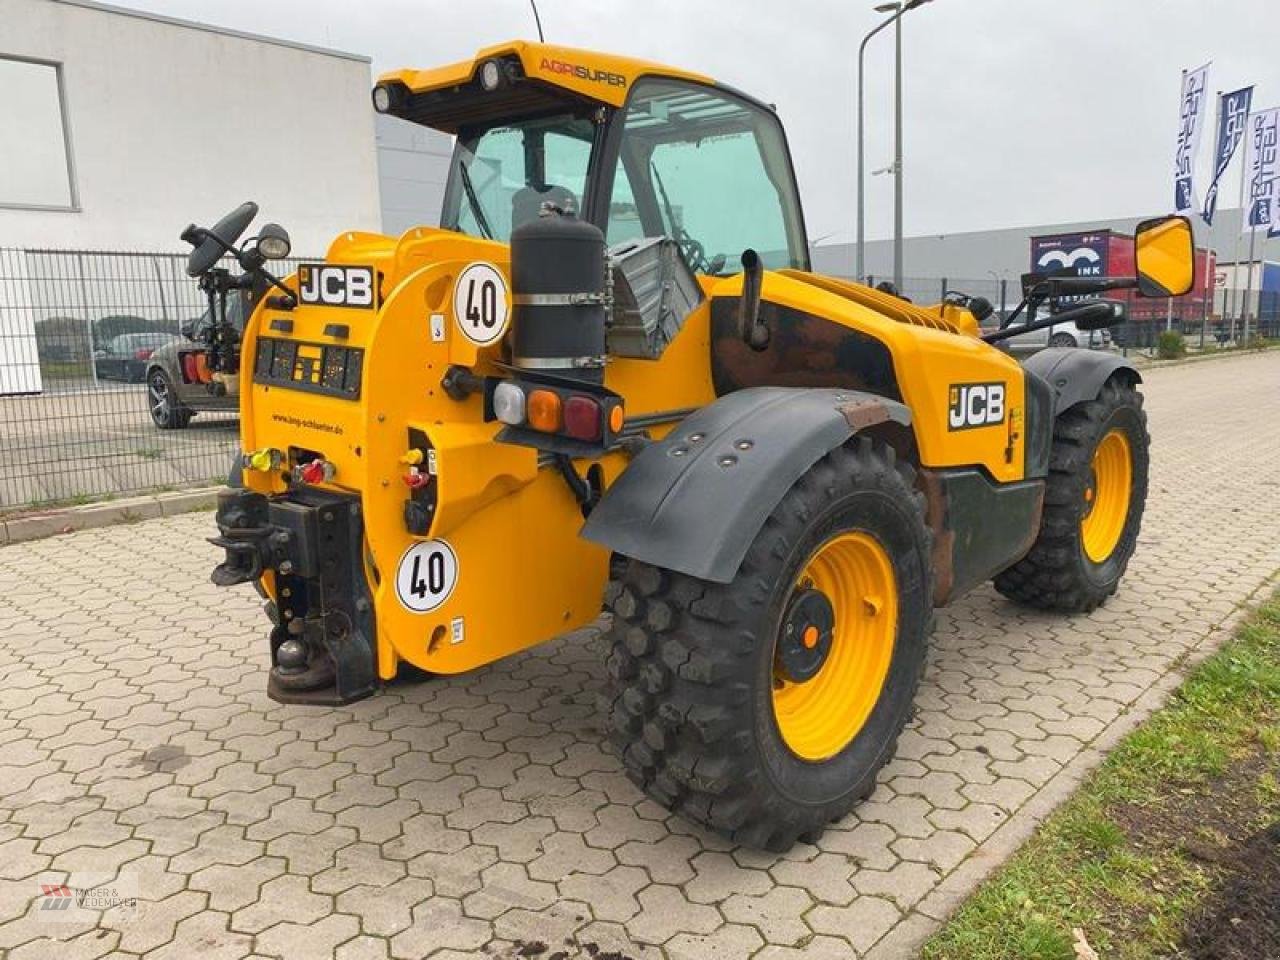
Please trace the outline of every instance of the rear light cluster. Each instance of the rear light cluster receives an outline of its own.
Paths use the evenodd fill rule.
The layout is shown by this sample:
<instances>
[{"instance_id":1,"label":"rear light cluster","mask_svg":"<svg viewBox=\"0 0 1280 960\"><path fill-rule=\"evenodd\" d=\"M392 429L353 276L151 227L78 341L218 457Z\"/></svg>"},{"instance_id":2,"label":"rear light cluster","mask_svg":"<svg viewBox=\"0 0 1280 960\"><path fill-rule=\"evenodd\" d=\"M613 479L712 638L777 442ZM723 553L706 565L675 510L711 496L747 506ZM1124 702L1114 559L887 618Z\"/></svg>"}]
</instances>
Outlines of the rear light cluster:
<instances>
[{"instance_id":1,"label":"rear light cluster","mask_svg":"<svg viewBox=\"0 0 1280 960\"><path fill-rule=\"evenodd\" d=\"M615 399L574 393L537 385L526 386L512 381L504 381L495 386L492 397L492 407L495 418L511 427L523 427L550 434L563 434L582 442L597 443L616 434L623 428L624 410L621 402Z\"/></svg>"},{"instance_id":2,"label":"rear light cluster","mask_svg":"<svg viewBox=\"0 0 1280 960\"><path fill-rule=\"evenodd\" d=\"M181 354L181 365L184 382L191 383L209 383L211 379L211 374L208 368L207 355L203 352L187 352Z\"/></svg>"}]
</instances>

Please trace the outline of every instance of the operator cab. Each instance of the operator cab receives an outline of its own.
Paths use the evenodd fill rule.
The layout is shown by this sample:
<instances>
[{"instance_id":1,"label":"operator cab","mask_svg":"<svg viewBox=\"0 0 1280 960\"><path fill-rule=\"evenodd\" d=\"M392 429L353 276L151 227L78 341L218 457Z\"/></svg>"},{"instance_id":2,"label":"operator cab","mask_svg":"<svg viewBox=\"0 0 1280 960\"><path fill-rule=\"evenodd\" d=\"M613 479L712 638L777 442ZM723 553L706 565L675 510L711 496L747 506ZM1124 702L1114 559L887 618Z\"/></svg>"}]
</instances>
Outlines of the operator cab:
<instances>
[{"instance_id":1,"label":"operator cab","mask_svg":"<svg viewBox=\"0 0 1280 960\"><path fill-rule=\"evenodd\" d=\"M765 269L809 269L808 247L794 173L781 124L770 107L702 78L618 58L595 70L577 61L586 54L531 44L513 44L465 72L462 65L424 75L405 71L385 79L375 90L375 104L398 116L457 135L442 211L443 228L505 243L516 228L536 218L546 203L600 227L610 247L644 238L668 237L677 243L688 267L699 275L725 276L739 272L743 249L756 249Z\"/></svg>"}]
</instances>

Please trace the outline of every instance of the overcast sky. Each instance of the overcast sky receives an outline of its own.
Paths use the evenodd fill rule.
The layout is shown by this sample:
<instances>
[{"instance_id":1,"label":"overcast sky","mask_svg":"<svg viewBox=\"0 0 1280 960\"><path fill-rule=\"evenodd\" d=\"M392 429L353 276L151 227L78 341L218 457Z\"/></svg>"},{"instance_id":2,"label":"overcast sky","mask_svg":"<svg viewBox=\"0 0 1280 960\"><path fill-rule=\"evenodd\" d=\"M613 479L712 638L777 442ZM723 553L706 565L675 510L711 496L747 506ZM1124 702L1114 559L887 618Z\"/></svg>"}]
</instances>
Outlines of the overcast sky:
<instances>
[{"instance_id":1,"label":"overcast sky","mask_svg":"<svg viewBox=\"0 0 1280 960\"><path fill-rule=\"evenodd\" d=\"M1139 215L1169 211L1181 71L1211 60L1210 89L1224 91L1255 82L1254 108L1280 104L1280 0L936 0L906 15L904 28L906 233L915 235ZM699 70L778 105L795 157L811 240L850 241L854 235L856 56L859 40L878 20L873 0L734 0L716 3L670 0L541 0L539 7L548 41L642 57ZM375 73L403 66L428 67L469 57L483 45L537 35L526 0L121 0L121 5L370 55ZM871 170L892 160L892 31L873 39L867 58L867 163ZM886 237L892 230L892 187L888 176L868 180L868 237ZM1209 116L1201 146L1198 189L1207 183L1213 119ZM1236 206L1238 180L1233 176L1222 196Z\"/></svg>"}]
</instances>

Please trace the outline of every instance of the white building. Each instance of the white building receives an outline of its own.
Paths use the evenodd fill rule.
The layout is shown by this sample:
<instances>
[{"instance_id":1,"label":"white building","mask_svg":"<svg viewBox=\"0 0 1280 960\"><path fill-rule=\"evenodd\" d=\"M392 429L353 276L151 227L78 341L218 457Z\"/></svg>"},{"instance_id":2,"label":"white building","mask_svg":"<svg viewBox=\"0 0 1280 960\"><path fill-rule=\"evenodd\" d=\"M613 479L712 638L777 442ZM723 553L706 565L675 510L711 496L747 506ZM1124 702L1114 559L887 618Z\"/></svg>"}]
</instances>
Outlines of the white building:
<instances>
[{"instance_id":1,"label":"white building","mask_svg":"<svg viewBox=\"0 0 1280 960\"><path fill-rule=\"evenodd\" d=\"M208 225L247 198L259 202L262 220L278 221L290 231L297 254L322 257L334 235L349 229L400 232L411 225L438 223L444 163L452 140L431 130L376 125L370 99L372 80L369 58L82 0L0 0L0 395L43 389L34 325L52 312L90 323L111 304L46 302L30 278L39 270L29 250L183 251L178 235L190 221ZM380 202L380 179L392 205L386 212ZM73 299L63 284L58 294Z\"/></svg>"},{"instance_id":2,"label":"white building","mask_svg":"<svg viewBox=\"0 0 1280 960\"><path fill-rule=\"evenodd\" d=\"M299 251L321 254L334 234L345 229L379 229L380 215L369 58L224 30L80 0L0 0L0 246L165 251L177 249L177 234L191 220L208 223L247 198L259 202L264 216L287 226Z\"/></svg>"},{"instance_id":3,"label":"white building","mask_svg":"<svg viewBox=\"0 0 1280 960\"><path fill-rule=\"evenodd\" d=\"M413 227L438 225L454 139L436 130L383 114L375 114L375 121L382 227L386 234L398 235Z\"/></svg>"}]
</instances>

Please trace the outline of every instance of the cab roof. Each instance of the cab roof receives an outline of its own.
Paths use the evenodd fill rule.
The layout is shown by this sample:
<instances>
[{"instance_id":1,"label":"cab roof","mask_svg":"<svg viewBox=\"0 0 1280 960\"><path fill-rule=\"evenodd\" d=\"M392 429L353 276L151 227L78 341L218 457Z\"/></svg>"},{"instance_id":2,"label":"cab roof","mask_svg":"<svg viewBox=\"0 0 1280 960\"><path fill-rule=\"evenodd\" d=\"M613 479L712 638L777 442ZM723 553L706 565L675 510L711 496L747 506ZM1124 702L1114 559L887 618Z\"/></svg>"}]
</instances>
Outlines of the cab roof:
<instances>
[{"instance_id":1,"label":"cab roof","mask_svg":"<svg viewBox=\"0 0 1280 960\"><path fill-rule=\"evenodd\" d=\"M542 43L511 41L480 50L472 59L428 70L403 69L382 74L376 83L393 91L389 113L453 134L461 127L564 106L565 100L616 107L623 104L632 85L643 76L667 77L714 85L712 77L637 59ZM496 90L484 90L479 75L482 65L490 60L499 61L504 80Z\"/></svg>"}]
</instances>

